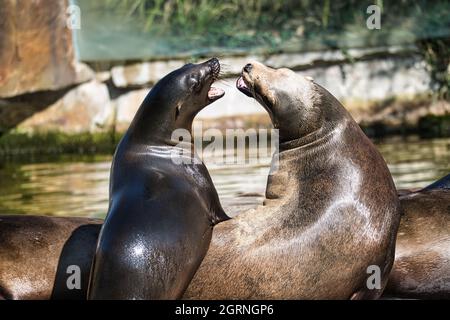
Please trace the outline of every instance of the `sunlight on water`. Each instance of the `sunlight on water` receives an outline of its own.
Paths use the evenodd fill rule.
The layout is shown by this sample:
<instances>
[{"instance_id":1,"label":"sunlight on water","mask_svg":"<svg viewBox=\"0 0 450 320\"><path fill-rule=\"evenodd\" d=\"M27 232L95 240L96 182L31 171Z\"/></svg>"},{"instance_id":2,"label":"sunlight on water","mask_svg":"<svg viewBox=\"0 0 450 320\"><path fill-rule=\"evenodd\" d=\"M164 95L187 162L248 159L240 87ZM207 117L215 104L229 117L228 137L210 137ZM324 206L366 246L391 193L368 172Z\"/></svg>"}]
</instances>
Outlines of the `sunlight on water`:
<instances>
[{"instance_id":1,"label":"sunlight on water","mask_svg":"<svg viewBox=\"0 0 450 320\"><path fill-rule=\"evenodd\" d=\"M0 214L19 214L104 217L108 206L108 192L110 161L111 157L104 157L100 160L86 162L80 161L62 161L28 164L0 163ZM450 169L450 139L419 140L411 138L407 140L393 139L376 144L385 158L393 175L397 188L420 188L449 173ZM250 166L214 164L213 158L205 160L224 207L232 216L236 210L253 207L258 204L262 203L270 161L268 157L261 160L259 164Z\"/></svg>"}]
</instances>

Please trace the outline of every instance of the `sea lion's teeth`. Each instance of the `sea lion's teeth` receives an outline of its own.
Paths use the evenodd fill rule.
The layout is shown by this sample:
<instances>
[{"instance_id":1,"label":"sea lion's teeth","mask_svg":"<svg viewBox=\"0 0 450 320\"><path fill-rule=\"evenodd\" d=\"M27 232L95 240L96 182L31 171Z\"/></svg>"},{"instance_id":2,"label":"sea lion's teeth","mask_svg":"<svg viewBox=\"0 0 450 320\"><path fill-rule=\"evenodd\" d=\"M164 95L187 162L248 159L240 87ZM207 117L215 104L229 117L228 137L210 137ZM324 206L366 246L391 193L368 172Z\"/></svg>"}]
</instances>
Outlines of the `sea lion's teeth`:
<instances>
[{"instance_id":1,"label":"sea lion's teeth","mask_svg":"<svg viewBox=\"0 0 450 320\"><path fill-rule=\"evenodd\" d=\"M242 76L240 77L239 77L236 83L236 87L242 92L249 97L253 97L253 93L252 92L245 82Z\"/></svg>"},{"instance_id":2,"label":"sea lion's teeth","mask_svg":"<svg viewBox=\"0 0 450 320\"><path fill-rule=\"evenodd\" d=\"M244 80L243 81L243 77L241 77L238 79L238 83L239 87L246 89L248 89L248 88Z\"/></svg>"},{"instance_id":3,"label":"sea lion's teeth","mask_svg":"<svg viewBox=\"0 0 450 320\"><path fill-rule=\"evenodd\" d=\"M208 92L208 97L209 99L213 99L218 98L224 95L224 90L215 87L211 87Z\"/></svg>"}]
</instances>

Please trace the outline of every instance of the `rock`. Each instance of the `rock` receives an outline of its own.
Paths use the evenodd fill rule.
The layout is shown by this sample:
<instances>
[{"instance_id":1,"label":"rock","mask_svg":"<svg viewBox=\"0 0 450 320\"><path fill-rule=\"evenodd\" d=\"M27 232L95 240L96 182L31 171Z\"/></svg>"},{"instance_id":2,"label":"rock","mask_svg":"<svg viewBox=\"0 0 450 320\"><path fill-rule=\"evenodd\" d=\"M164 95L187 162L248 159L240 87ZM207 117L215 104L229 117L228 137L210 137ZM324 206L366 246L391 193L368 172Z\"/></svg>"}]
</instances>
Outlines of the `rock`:
<instances>
[{"instance_id":1,"label":"rock","mask_svg":"<svg viewBox=\"0 0 450 320\"><path fill-rule=\"evenodd\" d=\"M221 121L217 122L213 120L207 121L215 118L230 117L226 120L229 127L242 127L242 119L238 119L240 115L246 115L251 117L255 114L265 114L264 109L252 99L245 96L234 88L235 79L227 79L216 83L213 85L223 89L227 92L224 97L216 102L212 105L207 107L199 113L195 121L204 121L208 127L218 125L222 125ZM112 101L116 116L116 132L125 132L133 119L140 105L150 90L150 88L144 88L146 89L134 90L124 94Z\"/></svg>"},{"instance_id":2,"label":"rock","mask_svg":"<svg viewBox=\"0 0 450 320\"><path fill-rule=\"evenodd\" d=\"M135 90L120 96L117 99L113 100L113 105L115 110L116 116L116 131L121 132L125 132L133 119L139 107L143 101L150 89L146 88L148 89Z\"/></svg>"},{"instance_id":3,"label":"rock","mask_svg":"<svg viewBox=\"0 0 450 320\"><path fill-rule=\"evenodd\" d=\"M25 1L3 0L0 9L0 97L9 97L42 90L55 90L86 81L93 78L93 72L86 65L76 62L72 42L72 31L66 27L66 1L54 0L43 0Z\"/></svg>"},{"instance_id":4,"label":"rock","mask_svg":"<svg viewBox=\"0 0 450 320\"><path fill-rule=\"evenodd\" d=\"M390 128L411 127L416 127L422 118L429 115L441 116L450 113L450 104L443 101L434 102L427 96L430 92L431 78L428 72L426 63L416 55L408 57L396 57L377 59L321 68L310 69L299 73L312 76L317 82L326 88L341 101L357 121L364 126L370 126L376 124L382 124Z\"/></svg>"},{"instance_id":5,"label":"rock","mask_svg":"<svg viewBox=\"0 0 450 320\"><path fill-rule=\"evenodd\" d=\"M106 85L94 80L81 85L71 90L60 99L53 104L41 111L34 114L17 126L17 131L31 133L55 131L57 132L72 133L108 131L113 123L114 111L109 96L108 90Z\"/></svg>"},{"instance_id":6,"label":"rock","mask_svg":"<svg viewBox=\"0 0 450 320\"><path fill-rule=\"evenodd\" d=\"M237 75L241 73L242 69L248 62L253 61L258 61L263 62L264 60L262 56L254 55L250 56L244 56L226 57L220 58L222 72L227 75Z\"/></svg>"},{"instance_id":7,"label":"rock","mask_svg":"<svg viewBox=\"0 0 450 320\"><path fill-rule=\"evenodd\" d=\"M222 66L223 73L228 76L237 75L241 72L243 66L249 62L256 60L275 68L285 67L293 69L305 69L314 67L318 65L344 63L348 60L354 60L363 59L369 56L382 55L386 56L399 54L405 52L415 52L415 47L397 46L392 47L382 47L362 49L350 49L345 53L340 50L332 50L311 52L295 53L287 53L270 55L266 58L262 55L236 56L224 57L220 58ZM125 66L117 66L112 68L111 72L114 85L119 88L143 86L153 85L155 83L168 73L182 66L185 62L182 60L171 60L167 61L160 61L139 63Z\"/></svg>"},{"instance_id":8,"label":"rock","mask_svg":"<svg viewBox=\"0 0 450 320\"><path fill-rule=\"evenodd\" d=\"M235 83L236 79L232 78L230 79L226 79L216 82L213 86L223 89L225 92L225 96L207 107L200 112L196 118L202 119L223 117L232 116L247 115L265 113L265 111L262 106L253 99L246 96L236 89Z\"/></svg>"},{"instance_id":9,"label":"rock","mask_svg":"<svg viewBox=\"0 0 450 320\"><path fill-rule=\"evenodd\" d=\"M170 60L168 61L160 61L139 63L125 66L117 66L112 68L111 72L114 85L119 88L148 86L154 84L167 74L179 68L185 64L185 60ZM257 56L245 56L243 57L225 57L220 59L223 73L230 75L236 75L240 73L243 66L250 60L257 60L261 61L263 57Z\"/></svg>"},{"instance_id":10,"label":"rock","mask_svg":"<svg viewBox=\"0 0 450 320\"><path fill-rule=\"evenodd\" d=\"M422 95L429 92L431 79L423 61L415 57L377 59L313 69L298 72L305 76L312 76L315 82L323 86L342 102L358 122L369 124L380 121L386 123L399 125L405 120L402 108L407 108L408 102L401 107L401 103L394 106L389 100L409 100L418 95ZM418 118L414 118L413 122L417 123ZM380 104L385 105L380 108Z\"/></svg>"},{"instance_id":11,"label":"rock","mask_svg":"<svg viewBox=\"0 0 450 320\"><path fill-rule=\"evenodd\" d=\"M0 32L0 61L11 61L0 66L0 132L8 130L20 122L19 129L25 131L46 131L53 130L69 132L108 130L114 122L117 131L122 132L127 129L141 103L149 91L148 87L155 83L168 73L182 66L186 61L176 60L147 62L114 67L109 71L94 73L85 65L74 62L69 32L63 27L51 28L43 23L58 24L62 18L59 14L50 15L45 21L44 9L38 9L36 21L25 21L18 23L19 28L14 28L14 21L7 13L13 13L17 16L24 15L14 1L7 0L5 6L0 9L0 27L7 31L6 36ZM344 53L338 50L315 52L274 54L269 56L260 55L227 57L221 58L223 74L227 77L213 84L225 90L225 97L204 109L196 119L206 124L222 128L252 126L260 121L266 126L267 113L258 103L236 90L235 81L243 66L250 61L257 60L275 68L288 67L305 76L310 76L339 99L360 123L369 124L381 122L396 126L406 123L414 125L423 115L448 113L448 106L411 103L412 99L429 91L431 80L425 63L415 52L415 47L399 47L351 49ZM9 49L19 43L32 52L41 47L34 37L48 44L39 52L30 54L19 46L15 54ZM96 79L70 90L67 85L90 78ZM1 99L1 95L19 94L18 97ZM52 37L59 39L57 47L51 47ZM35 25L28 33L22 24ZM27 11L33 8L31 2L26 2ZM21 93L44 89L49 90L26 94ZM17 60L24 59L23 67ZM32 3L40 3L44 0L37 0ZM60 4L57 11L62 11ZM17 39L9 34L16 34ZM65 88L57 90L61 85Z\"/></svg>"},{"instance_id":12,"label":"rock","mask_svg":"<svg viewBox=\"0 0 450 320\"><path fill-rule=\"evenodd\" d=\"M111 71L113 82L115 86L120 88L137 86L152 85L158 81L167 74L174 70L179 68L185 64L184 61L178 60L172 60L168 61L160 61L140 63L131 65L113 67Z\"/></svg>"},{"instance_id":13,"label":"rock","mask_svg":"<svg viewBox=\"0 0 450 320\"><path fill-rule=\"evenodd\" d=\"M284 54L280 54L274 55L265 60L265 64L266 64L274 68L278 68L285 67L292 69L305 68L309 68L313 66L318 61L326 61L330 63L337 61L341 61L345 59L345 57L341 51L335 51L309 52L294 54L288 53Z\"/></svg>"},{"instance_id":14,"label":"rock","mask_svg":"<svg viewBox=\"0 0 450 320\"><path fill-rule=\"evenodd\" d=\"M358 121L367 124L381 122L397 126L405 122L415 125L421 117L427 114L441 114L445 109L441 105L432 107L423 104L412 108L409 100L428 92L431 80L426 68L426 63L417 57L395 57L356 62L309 69L297 72L304 76L312 76L315 82L323 86L339 99L355 118ZM248 116L252 114L262 114L267 112L252 99L248 98L235 89L235 78L229 78L221 81L214 85L224 89L226 93L224 97L202 111L197 118L201 120L220 118L227 118L235 116ZM272 60L273 65L281 63L281 55L277 55L278 62ZM391 102L383 103L389 99L402 101L395 103ZM300 63L300 60L292 60L291 63ZM241 61L238 63L242 66L245 62ZM219 121L216 125L222 127Z\"/></svg>"},{"instance_id":15,"label":"rock","mask_svg":"<svg viewBox=\"0 0 450 320\"><path fill-rule=\"evenodd\" d=\"M377 59L333 66L322 68L316 68L299 73L305 75L312 76L316 82L323 86L339 99L368 101L373 100L383 100L391 97L421 94L429 90L430 82L430 77L426 69L426 64L421 60L413 57L405 58L407 57L399 58Z\"/></svg>"},{"instance_id":16,"label":"rock","mask_svg":"<svg viewBox=\"0 0 450 320\"><path fill-rule=\"evenodd\" d=\"M225 57L220 59L225 74L230 75L239 75L244 65L251 61L259 61L271 67L276 68L286 67L292 69L306 69L316 67L320 65L343 63L349 60L353 60L364 59L368 57L379 56L395 56L406 52L410 54L417 52L416 46L393 46L389 47L380 47L360 49L350 49L346 52L339 50L332 50L292 53L288 53L274 54L267 57L260 55Z\"/></svg>"},{"instance_id":17,"label":"rock","mask_svg":"<svg viewBox=\"0 0 450 320\"><path fill-rule=\"evenodd\" d=\"M0 98L0 134L14 128L19 124L28 118L60 100L64 95L70 91L70 87L55 91L39 91L34 93L24 94L16 97L8 98Z\"/></svg>"},{"instance_id":18,"label":"rock","mask_svg":"<svg viewBox=\"0 0 450 320\"><path fill-rule=\"evenodd\" d=\"M410 55L418 50L413 46L394 46L390 47L380 47L360 49L350 49L345 52L338 50L333 50L317 51L298 53L286 53L273 55L262 61L267 65L276 68L286 67L292 69L305 69L322 65L344 63L349 60L364 60L368 57L378 56L382 56L386 57L398 55L406 52Z\"/></svg>"},{"instance_id":19,"label":"rock","mask_svg":"<svg viewBox=\"0 0 450 320\"><path fill-rule=\"evenodd\" d=\"M103 71L101 72L96 72L95 75L95 80L98 82L106 82L111 79L111 72L107 71Z\"/></svg>"}]
</instances>

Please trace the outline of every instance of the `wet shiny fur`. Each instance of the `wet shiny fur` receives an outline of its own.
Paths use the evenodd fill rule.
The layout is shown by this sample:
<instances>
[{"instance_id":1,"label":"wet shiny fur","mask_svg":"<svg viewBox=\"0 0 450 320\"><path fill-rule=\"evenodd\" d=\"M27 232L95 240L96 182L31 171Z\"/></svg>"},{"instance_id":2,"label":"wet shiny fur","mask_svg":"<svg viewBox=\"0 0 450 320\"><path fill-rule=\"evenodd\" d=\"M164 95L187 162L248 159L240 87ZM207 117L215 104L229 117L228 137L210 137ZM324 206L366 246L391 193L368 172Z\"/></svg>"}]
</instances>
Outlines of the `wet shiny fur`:
<instances>
[{"instance_id":1,"label":"wet shiny fur","mask_svg":"<svg viewBox=\"0 0 450 320\"><path fill-rule=\"evenodd\" d=\"M210 87L218 75L220 68L217 58L198 65L187 65L167 75L156 84L144 100L127 132L119 144L113 159L110 180L110 201L109 210L100 234L92 271L88 299L176 299L182 295L206 253L210 242L213 225L228 218L223 211L215 188L204 164L197 158L191 158L192 143L177 147L171 137L175 129L191 130L192 121L197 113L211 102Z\"/></svg>"},{"instance_id":2,"label":"wet shiny fur","mask_svg":"<svg viewBox=\"0 0 450 320\"><path fill-rule=\"evenodd\" d=\"M279 168L272 171L268 177L265 205L224 222L215 227L211 244L207 254L183 298L188 299L347 299L378 298L385 286L394 258L395 239L400 217L400 206L392 178L381 155L338 101L325 89L287 69L272 69L258 63L253 63L243 71L246 88L240 88L243 92L256 98L268 111L276 128L280 130ZM366 285L367 269L371 264L381 267L381 290L369 290Z\"/></svg>"},{"instance_id":3,"label":"wet shiny fur","mask_svg":"<svg viewBox=\"0 0 450 320\"><path fill-rule=\"evenodd\" d=\"M99 230L103 221L95 219L63 217L65 218L22 216L0 216L0 299L84 299L86 295L88 277ZM450 191L441 189L430 192L420 192L414 195L409 191L402 192L400 198L404 213L398 234L396 249L396 258L385 293L389 296L416 298L437 298L448 297L449 260L450 252L444 250L450 248L448 222L450 202ZM82 284L81 290L66 290L67 264L80 264ZM450 175L436 183L440 187L450 185ZM214 236L213 241L216 242L223 238L224 229ZM248 233L253 228L251 220L240 222L247 224ZM229 229L235 230L228 220Z\"/></svg>"},{"instance_id":4,"label":"wet shiny fur","mask_svg":"<svg viewBox=\"0 0 450 320\"><path fill-rule=\"evenodd\" d=\"M83 218L69 218L34 216L0 216L0 296L4 299L35 299L39 300L56 299L85 299L89 278L89 272L93 257L99 232L103 220ZM66 270L72 265L78 265L81 270L81 289L69 290L66 284L69 275Z\"/></svg>"},{"instance_id":5,"label":"wet shiny fur","mask_svg":"<svg viewBox=\"0 0 450 320\"><path fill-rule=\"evenodd\" d=\"M450 174L443 178L423 189L415 192L406 193L400 197L404 213L402 217L397 239L396 254L395 261L384 296L391 296L403 298L428 299L450 299Z\"/></svg>"}]
</instances>

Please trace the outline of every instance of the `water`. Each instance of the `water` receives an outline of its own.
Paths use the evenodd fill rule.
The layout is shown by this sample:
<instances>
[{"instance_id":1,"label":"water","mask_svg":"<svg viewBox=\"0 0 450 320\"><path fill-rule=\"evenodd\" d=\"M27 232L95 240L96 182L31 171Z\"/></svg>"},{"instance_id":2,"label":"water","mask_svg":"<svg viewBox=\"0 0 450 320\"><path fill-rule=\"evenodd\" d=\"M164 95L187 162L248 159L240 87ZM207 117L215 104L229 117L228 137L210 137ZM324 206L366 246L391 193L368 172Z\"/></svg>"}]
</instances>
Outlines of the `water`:
<instances>
[{"instance_id":1,"label":"water","mask_svg":"<svg viewBox=\"0 0 450 320\"><path fill-rule=\"evenodd\" d=\"M30 161L30 163L0 162L0 214L15 214L72 216L105 217L108 200L108 183L111 157L107 156L75 158L61 157L47 161ZM426 140L421 140L413 137L406 140L390 139L376 144L386 160L394 178L397 188L420 188L449 173L450 169L450 138ZM267 156L259 164L254 166L220 165L214 164L213 158L205 160L219 194L222 203L227 212L233 215L235 211L256 206L262 202L270 160Z\"/></svg>"}]
</instances>

